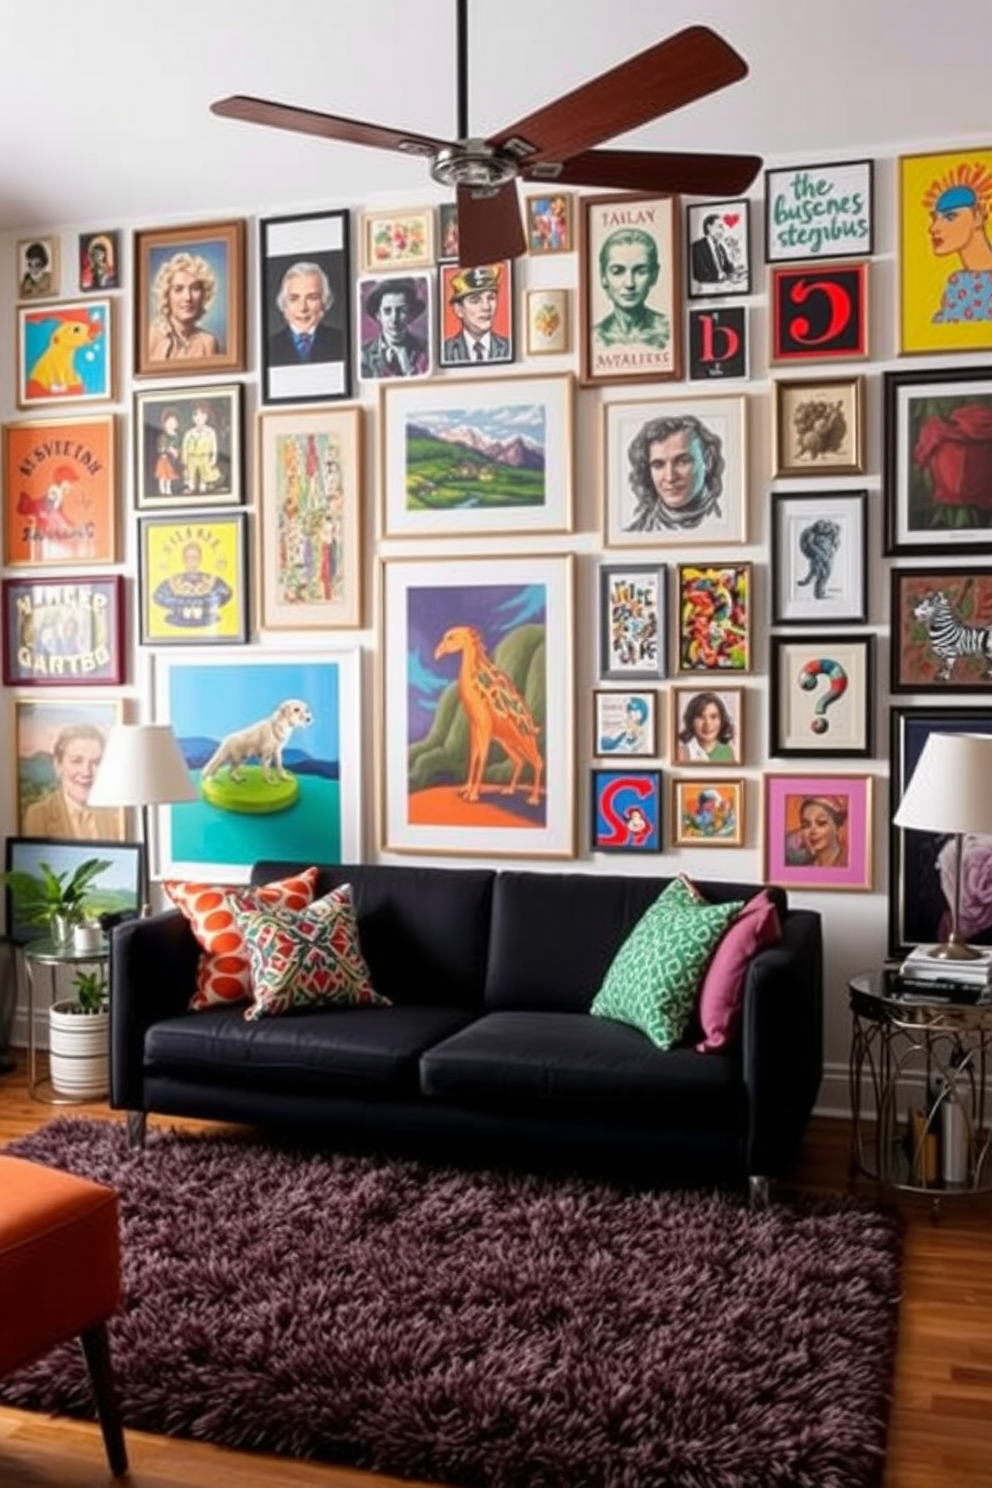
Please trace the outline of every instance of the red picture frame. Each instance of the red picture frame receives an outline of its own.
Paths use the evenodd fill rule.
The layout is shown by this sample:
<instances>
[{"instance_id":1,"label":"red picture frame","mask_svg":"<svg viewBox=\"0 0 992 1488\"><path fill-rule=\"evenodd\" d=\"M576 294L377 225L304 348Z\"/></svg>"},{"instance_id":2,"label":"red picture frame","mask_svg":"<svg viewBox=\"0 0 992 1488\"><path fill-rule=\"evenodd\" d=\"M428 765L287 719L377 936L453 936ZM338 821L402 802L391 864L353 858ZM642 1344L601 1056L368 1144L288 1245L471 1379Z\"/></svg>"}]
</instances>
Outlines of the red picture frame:
<instances>
[{"instance_id":1,"label":"red picture frame","mask_svg":"<svg viewBox=\"0 0 992 1488\"><path fill-rule=\"evenodd\" d=\"M57 578L11 578L2 580L3 684L20 687L69 687L119 685L126 681L126 655L124 629L124 576L63 575Z\"/></svg>"},{"instance_id":2,"label":"red picture frame","mask_svg":"<svg viewBox=\"0 0 992 1488\"><path fill-rule=\"evenodd\" d=\"M772 312L771 357L772 363L786 363L862 359L869 356L868 261L833 265L813 263L771 268L769 294Z\"/></svg>"}]
</instances>

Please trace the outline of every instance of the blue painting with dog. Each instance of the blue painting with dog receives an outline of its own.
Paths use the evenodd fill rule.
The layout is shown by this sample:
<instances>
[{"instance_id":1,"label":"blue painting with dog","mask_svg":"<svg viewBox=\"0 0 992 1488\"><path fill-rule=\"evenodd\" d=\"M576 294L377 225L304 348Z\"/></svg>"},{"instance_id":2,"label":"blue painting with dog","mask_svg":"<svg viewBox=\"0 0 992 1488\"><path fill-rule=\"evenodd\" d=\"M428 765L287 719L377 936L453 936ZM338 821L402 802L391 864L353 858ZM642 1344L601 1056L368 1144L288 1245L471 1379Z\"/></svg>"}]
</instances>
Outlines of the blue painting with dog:
<instances>
[{"instance_id":1,"label":"blue painting with dog","mask_svg":"<svg viewBox=\"0 0 992 1488\"><path fill-rule=\"evenodd\" d=\"M167 712L200 797L197 801L167 808L161 857L165 872L189 871L185 865L209 865L216 871L242 871L259 858L281 858L311 862L337 862L358 854L352 818L358 818L355 805L342 802L342 781L358 796L353 774L342 716L343 708L356 707L351 680L341 676L344 659L275 658L244 664L195 663L173 664L169 671Z\"/></svg>"}]
</instances>

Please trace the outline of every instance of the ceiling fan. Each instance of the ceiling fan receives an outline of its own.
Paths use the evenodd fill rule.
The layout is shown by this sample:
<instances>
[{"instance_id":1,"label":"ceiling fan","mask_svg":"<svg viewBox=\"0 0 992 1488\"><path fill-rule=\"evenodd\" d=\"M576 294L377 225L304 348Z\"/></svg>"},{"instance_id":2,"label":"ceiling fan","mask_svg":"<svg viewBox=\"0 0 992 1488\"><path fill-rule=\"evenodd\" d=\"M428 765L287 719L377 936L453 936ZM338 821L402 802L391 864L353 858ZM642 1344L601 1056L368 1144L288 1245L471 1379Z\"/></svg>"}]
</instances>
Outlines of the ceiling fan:
<instances>
[{"instance_id":1,"label":"ceiling fan","mask_svg":"<svg viewBox=\"0 0 992 1488\"><path fill-rule=\"evenodd\" d=\"M691 26L658 43L486 139L470 136L468 121L468 0L456 0L457 140L450 141L244 95L233 95L210 105L216 115L346 142L425 156L433 179L457 190L460 264L469 266L522 255L527 248L516 191L516 180L652 192L731 197L744 191L762 167L758 156L597 150L595 146L682 107L747 76L747 64L724 39L705 26Z\"/></svg>"}]
</instances>

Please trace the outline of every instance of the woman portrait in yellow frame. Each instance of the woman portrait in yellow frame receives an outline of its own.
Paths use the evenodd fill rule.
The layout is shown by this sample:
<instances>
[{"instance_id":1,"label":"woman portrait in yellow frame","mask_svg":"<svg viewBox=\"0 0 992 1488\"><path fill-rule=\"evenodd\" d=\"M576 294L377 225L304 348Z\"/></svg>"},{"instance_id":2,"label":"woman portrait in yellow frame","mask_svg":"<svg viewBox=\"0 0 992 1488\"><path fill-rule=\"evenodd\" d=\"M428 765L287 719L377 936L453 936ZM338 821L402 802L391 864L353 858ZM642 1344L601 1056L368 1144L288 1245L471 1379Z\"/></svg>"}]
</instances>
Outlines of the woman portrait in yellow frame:
<instances>
[{"instance_id":1,"label":"woman portrait in yellow frame","mask_svg":"<svg viewBox=\"0 0 992 1488\"><path fill-rule=\"evenodd\" d=\"M903 157L900 161L901 352L905 353L992 349L992 153L991 149L958 151Z\"/></svg>"}]
</instances>

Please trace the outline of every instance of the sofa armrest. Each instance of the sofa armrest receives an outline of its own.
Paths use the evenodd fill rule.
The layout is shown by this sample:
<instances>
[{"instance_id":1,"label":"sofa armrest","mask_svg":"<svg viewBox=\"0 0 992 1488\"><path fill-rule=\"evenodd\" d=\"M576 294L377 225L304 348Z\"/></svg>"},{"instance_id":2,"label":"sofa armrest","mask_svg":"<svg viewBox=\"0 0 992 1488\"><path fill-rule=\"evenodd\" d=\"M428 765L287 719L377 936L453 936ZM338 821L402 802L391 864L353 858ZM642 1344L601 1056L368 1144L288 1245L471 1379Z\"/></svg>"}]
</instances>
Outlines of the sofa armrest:
<instances>
[{"instance_id":1,"label":"sofa armrest","mask_svg":"<svg viewBox=\"0 0 992 1488\"><path fill-rule=\"evenodd\" d=\"M754 956L745 982L743 1020L743 1072L749 1103L746 1173L768 1177L778 1175L796 1157L821 1084L823 1072L823 961L821 916L814 911L792 910L784 917L782 941Z\"/></svg>"},{"instance_id":2,"label":"sofa armrest","mask_svg":"<svg viewBox=\"0 0 992 1488\"><path fill-rule=\"evenodd\" d=\"M146 1031L157 1021L186 1012L195 989L200 948L185 917L176 909L153 916L124 922L113 930L110 957L110 1046L111 1106L115 1109L142 1110L144 1105L144 1048Z\"/></svg>"}]
</instances>

